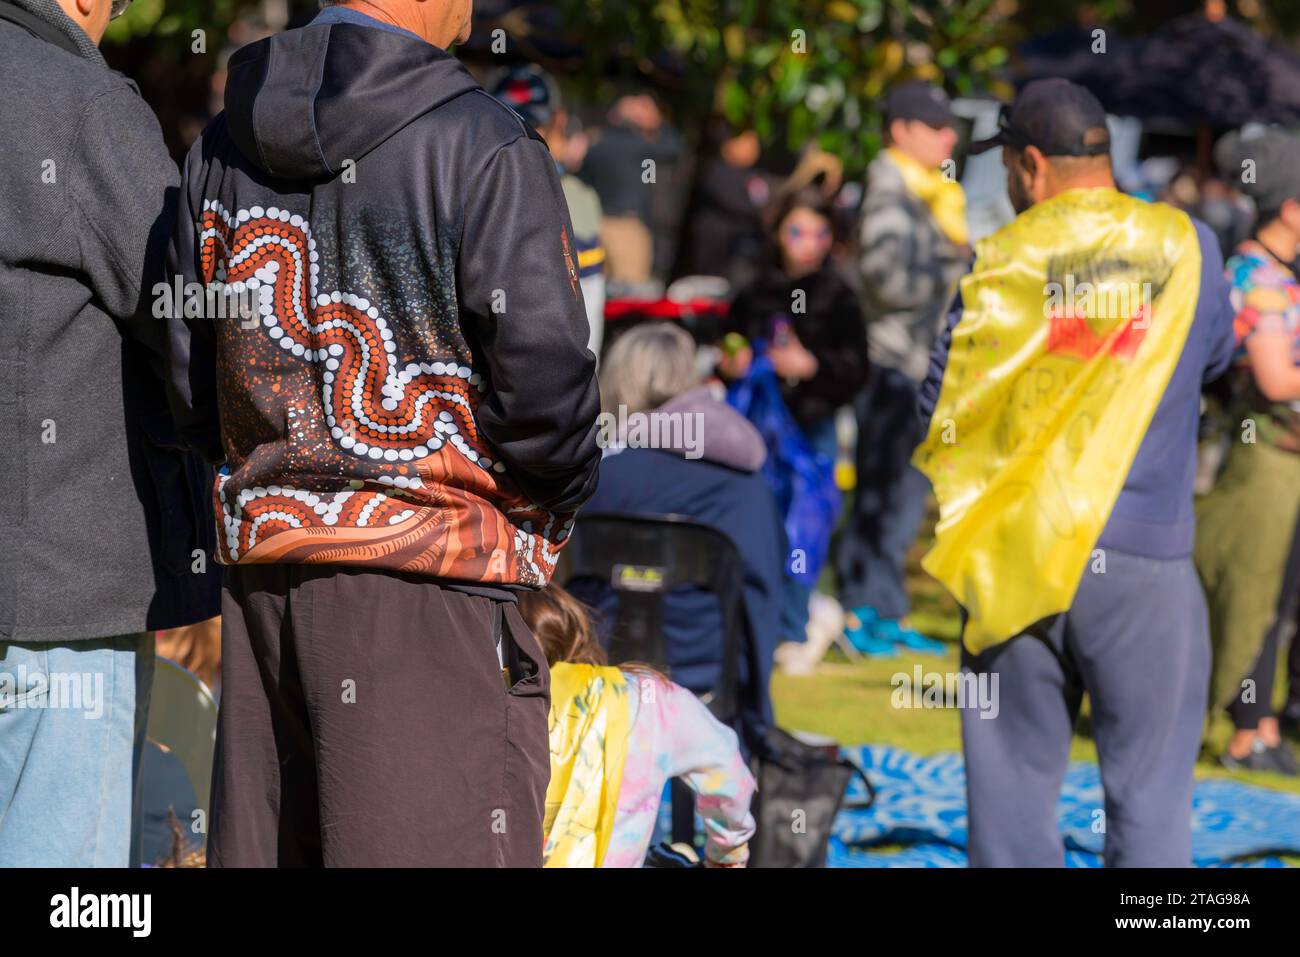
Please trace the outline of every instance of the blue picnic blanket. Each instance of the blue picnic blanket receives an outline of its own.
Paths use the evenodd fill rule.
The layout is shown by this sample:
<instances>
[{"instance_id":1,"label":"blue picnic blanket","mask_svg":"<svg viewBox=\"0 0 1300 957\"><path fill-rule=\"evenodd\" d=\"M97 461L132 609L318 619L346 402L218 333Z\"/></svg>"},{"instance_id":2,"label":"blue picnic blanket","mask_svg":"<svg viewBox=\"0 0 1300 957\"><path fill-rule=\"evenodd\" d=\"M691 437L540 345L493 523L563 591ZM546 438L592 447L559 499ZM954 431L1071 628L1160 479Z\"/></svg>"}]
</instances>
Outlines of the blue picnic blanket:
<instances>
[{"instance_id":1,"label":"blue picnic blanket","mask_svg":"<svg viewBox=\"0 0 1300 957\"><path fill-rule=\"evenodd\" d=\"M866 810L843 810L836 819L828 857L828 867L965 867L967 828L963 759L953 752L922 757L884 744L843 749L845 756L865 769L878 794L874 805ZM1300 854L1300 795L1265 789L1230 780L1196 780L1193 792L1193 861L1196 866L1284 866L1275 854ZM1057 810L1068 867L1101 867L1104 835L1101 831L1103 794L1097 765L1085 761L1069 764ZM850 785L849 798L861 795L862 784L856 780Z\"/></svg>"}]
</instances>

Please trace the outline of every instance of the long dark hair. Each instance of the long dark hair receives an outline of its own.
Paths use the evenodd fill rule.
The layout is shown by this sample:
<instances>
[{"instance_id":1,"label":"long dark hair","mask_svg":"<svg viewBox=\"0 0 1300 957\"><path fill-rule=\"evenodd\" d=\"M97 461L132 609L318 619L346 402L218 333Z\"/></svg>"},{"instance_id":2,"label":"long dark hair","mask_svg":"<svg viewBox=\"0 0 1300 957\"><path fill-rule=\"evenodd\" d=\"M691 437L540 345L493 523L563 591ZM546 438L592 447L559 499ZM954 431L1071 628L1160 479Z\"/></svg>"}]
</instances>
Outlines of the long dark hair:
<instances>
[{"instance_id":1,"label":"long dark hair","mask_svg":"<svg viewBox=\"0 0 1300 957\"><path fill-rule=\"evenodd\" d=\"M541 645L549 667L565 661L572 664L607 665L608 659L593 626L593 610L557 584L552 583L539 590L520 592L517 602L520 615ZM618 666L621 670L664 681L669 679L653 666L640 662L622 662Z\"/></svg>"},{"instance_id":2,"label":"long dark hair","mask_svg":"<svg viewBox=\"0 0 1300 957\"><path fill-rule=\"evenodd\" d=\"M783 268L784 264L781 251L780 234L781 225L794 209L805 208L826 219L832 231L832 242L839 240L833 198L827 197L819 186L814 183L792 190L779 192L763 215L766 232L766 254L770 263L778 268Z\"/></svg>"}]
</instances>

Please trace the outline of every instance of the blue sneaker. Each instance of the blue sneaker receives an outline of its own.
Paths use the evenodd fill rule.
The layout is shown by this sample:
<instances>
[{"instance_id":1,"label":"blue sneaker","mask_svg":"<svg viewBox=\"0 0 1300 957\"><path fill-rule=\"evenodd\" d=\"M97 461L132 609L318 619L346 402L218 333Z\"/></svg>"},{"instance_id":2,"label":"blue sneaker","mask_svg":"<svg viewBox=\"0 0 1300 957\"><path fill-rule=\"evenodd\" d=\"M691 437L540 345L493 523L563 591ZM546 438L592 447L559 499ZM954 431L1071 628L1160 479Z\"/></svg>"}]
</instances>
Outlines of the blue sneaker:
<instances>
[{"instance_id":1,"label":"blue sneaker","mask_svg":"<svg viewBox=\"0 0 1300 957\"><path fill-rule=\"evenodd\" d=\"M872 608L864 606L849 612L846 616L845 636L854 649L865 656L875 658L896 657L899 653L893 640L886 640L876 636L875 629L880 620L877 612Z\"/></svg>"},{"instance_id":2,"label":"blue sneaker","mask_svg":"<svg viewBox=\"0 0 1300 957\"><path fill-rule=\"evenodd\" d=\"M905 626L899 619L880 620L875 626L874 635L878 638L898 643L910 650L924 654L939 656L946 654L947 647L943 642L923 636L909 626Z\"/></svg>"}]
</instances>

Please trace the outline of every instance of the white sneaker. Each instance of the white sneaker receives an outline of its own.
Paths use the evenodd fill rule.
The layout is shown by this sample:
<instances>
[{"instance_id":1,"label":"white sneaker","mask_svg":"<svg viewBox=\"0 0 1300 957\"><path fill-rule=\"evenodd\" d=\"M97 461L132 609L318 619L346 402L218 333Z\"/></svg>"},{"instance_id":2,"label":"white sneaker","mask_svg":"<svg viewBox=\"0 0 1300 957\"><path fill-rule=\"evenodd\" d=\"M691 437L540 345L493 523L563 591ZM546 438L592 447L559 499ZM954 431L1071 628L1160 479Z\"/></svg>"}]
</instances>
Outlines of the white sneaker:
<instances>
[{"instance_id":1,"label":"white sneaker","mask_svg":"<svg viewBox=\"0 0 1300 957\"><path fill-rule=\"evenodd\" d=\"M844 628L844 611L833 597L815 592L810 599L808 624L806 628L806 639L804 643L792 642L781 643L775 651L775 663L786 673L794 675L811 675Z\"/></svg>"}]
</instances>

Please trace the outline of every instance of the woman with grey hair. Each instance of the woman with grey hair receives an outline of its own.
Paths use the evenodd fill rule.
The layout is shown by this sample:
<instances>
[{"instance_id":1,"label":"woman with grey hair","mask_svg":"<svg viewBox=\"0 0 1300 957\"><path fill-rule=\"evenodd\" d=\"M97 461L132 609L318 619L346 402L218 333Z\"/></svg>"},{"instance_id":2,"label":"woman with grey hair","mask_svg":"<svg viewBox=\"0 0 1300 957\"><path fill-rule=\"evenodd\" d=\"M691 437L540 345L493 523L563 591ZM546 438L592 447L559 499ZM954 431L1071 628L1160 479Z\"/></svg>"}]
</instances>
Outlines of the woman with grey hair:
<instances>
[{"instance_id":1,"label":"woman with grey hair","mask_svg":"<svg viewBox=\"0 0 1300 957\"><path fill-rule=\"evenodd\" d=\"M762 439L751 424L724 402L719 385L701 382L694 342L681 327L660 321L636 326L611 343L600 373L602 400L599 439L603 452L597 492L584 509L584 514L684 515L716 528L733 540L745 566L746 647L742 656L739 674L741 747L750 754L772 722L769 685L774 651L779 639L784 537L775 502L760 471L766 455ZM664 603L663 626L673 680L699 694L715 688L722 669L722 619L715 597L697 588L674 589ZM607 582L575 578L569 590L602 611L607 625L617 600Z\"/></svg>"},{"instance_id":2,"label":"woman with grey hair","mask_svg":"<svg viewBox=\"0 0 1300 957\"><path fill-rule=\"evenodd\" d=\"M599 377L603 411L616 411L620 405L626 405L630 411L647 411L665 403L700 384L701 378L696 361L696 347L689 334L679 326L665 322L651 322L634 327L611 344Z\"/></svg>"},{"instance_id":3,"label":"woman with grey hair","mask_svg":"<svg viewBox=\"0 0 1300 957\"><path fill-rule=\"evenodd\" d=\"M757 472L763 465L766 453L761 438L753 426L723 401L724 391L720 386L703 384L694 341L684 329L670 322L653 322L634 327L611 345L599 376L602 410L599 422L601 446L605 455L631 448L654 448L671 451L691 460L706 459L746 473Z\"/></svg>"}]
</instances>

